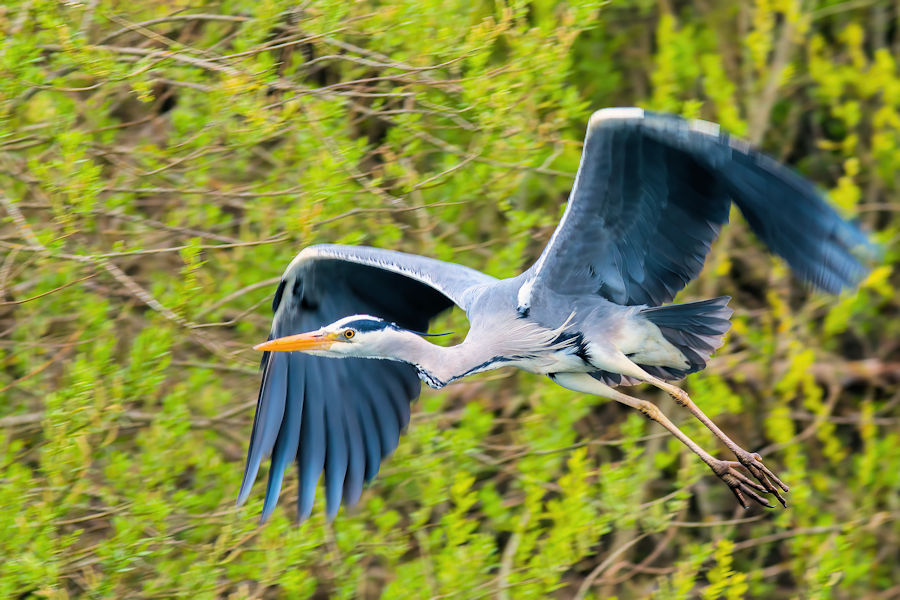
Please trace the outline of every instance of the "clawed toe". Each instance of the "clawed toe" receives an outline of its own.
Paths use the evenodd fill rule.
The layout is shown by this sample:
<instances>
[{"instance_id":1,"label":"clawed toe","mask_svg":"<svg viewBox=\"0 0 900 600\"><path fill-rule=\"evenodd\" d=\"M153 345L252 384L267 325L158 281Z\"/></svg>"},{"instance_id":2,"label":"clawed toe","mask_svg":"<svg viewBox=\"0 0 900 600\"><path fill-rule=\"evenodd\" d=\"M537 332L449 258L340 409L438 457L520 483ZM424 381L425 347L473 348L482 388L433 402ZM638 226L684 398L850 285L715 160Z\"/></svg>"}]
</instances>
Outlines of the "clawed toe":
<instances>
[{"instance_id":1,"label":"clawed toe","mask_svg":"<svg viewBox=\"0 0 900 600\"><path fill-rule=\"evenodd\" d=\"M752 480L737 469L743 466L741 462L731 461L719 461L711 467L717 476L729 487L743 508L749 508L747 497L761 505L770 508L775 508L766 498L761 495L771 491L764 486Z\"/></svg>"},{"instance_id":2,"label":"clawed toe","mask_svg":"<svg viewBox=\"0 0 900 600\"><path fill-rule=\"evenodd\" d=\"M736 452L739 463L755 478L763 485L764 491L773 494L782 505L786 507L786 501L780 492L779 488L785 492L789 491L789 487L769 469L762 462L762 457L757 453L751 453L744 451Z\"/></svg>"}]
</instances>

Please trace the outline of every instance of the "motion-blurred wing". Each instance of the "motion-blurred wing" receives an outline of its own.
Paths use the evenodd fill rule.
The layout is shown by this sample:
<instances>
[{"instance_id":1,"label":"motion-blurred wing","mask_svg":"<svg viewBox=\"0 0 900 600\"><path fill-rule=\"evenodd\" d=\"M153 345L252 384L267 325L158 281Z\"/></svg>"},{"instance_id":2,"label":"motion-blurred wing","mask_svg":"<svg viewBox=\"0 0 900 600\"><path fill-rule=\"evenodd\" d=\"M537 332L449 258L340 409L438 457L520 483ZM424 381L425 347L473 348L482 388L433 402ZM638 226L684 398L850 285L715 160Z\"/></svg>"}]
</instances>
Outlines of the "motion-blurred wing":
<instances>
[{"instance_id":1,"label":"motion-blurred wing","mask_svg":"<svg viewBox=\"0 0 900 600\"><path fill-rule=\"evenodd\" d=\"M311 513L318 481L324 470L328 517L334 517L342 501L351 506L358 501L364 484L375 476L382 460L396 449L400 433L409 423L410 403L419 395L420 383L415 368L405 363L373 359L316 357L297 352L265 352L262 361L263 375L244 476L237 503L246 501L262 460L271 455L272 459L262 517L267 520L276 505L285 469L296 459L299 473L298 517L303 520ZM356 246L322 245L305 248L286 269L273 300L274 316L270 339L313 330L352 314L374 315L412 330L426 331L432 318L456 304L465 309L478 290L495 279L463 266L394 251Z\"/></svg>"},{"instance_id":2,"label":"motion-blurred wing","mask_svg":"<svg viewBox=\"0 0 900 600\"><path fill-rule=\"evenodd\" d=\"M720 132L716 124L631 108L616 108L597 111L590 120L580 165L564 216L538 261L524 275L519 297L519 311L528 309L533 292L542 286L560 293L597 293L621 305L659 305L668 301L701 271L712 242L727 219L732 199L738 206L755 233L802 278L833 294L856 284L867 271L850 251L869 242L855 226L841 219L811 183L775 160L751 149L748 144Z\"/></svg>"}]
</instances>

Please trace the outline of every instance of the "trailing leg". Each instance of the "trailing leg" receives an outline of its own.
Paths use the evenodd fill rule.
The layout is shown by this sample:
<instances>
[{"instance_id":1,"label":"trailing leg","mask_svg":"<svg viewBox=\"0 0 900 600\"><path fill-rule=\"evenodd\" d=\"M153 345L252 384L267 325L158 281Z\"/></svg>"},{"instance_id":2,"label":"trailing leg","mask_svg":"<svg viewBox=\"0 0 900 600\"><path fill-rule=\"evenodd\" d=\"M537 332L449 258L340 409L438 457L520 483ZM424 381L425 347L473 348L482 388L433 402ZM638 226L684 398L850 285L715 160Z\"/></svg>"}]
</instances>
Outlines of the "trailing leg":
<instances>
[{"instance_id":1,"label":"trailing leg","mask_svg":"<svg viewBox=\"0 0 900 600\"><path fill-rule=\"evenodd\" d=\"M716 459L693 441L663 414L656 405L648 401L626 395L585 374L567 373L559 373L551 376L554 381L563 387L584 393L588 393L612 399L636 409L646 416L664 427L696 454L712 469L714 473L726 483L744 508L748 508L747 496L764 506L773 507L771 503L759 494L769 491L763 486L753 481L737 469L742 463Z\"/></svg>"},{"instance_id":2,"label":"trailing leg","mask_svg":"<svg viewBox=\"0 0 900 600\"><path fill-rule=\"evenodd\" d=\"M729 437L694 403L686 392L680 388L646 373L646 377L632 376L665 391L671 395L678 404L685 407L733 452L740 463L764 486L765 490L773 494L784 507L786 503L778 488L785 492L789 491L788 486L762 463L762 457L756 453L750 453L742 448Z\"/></svg>"}]
</instances>

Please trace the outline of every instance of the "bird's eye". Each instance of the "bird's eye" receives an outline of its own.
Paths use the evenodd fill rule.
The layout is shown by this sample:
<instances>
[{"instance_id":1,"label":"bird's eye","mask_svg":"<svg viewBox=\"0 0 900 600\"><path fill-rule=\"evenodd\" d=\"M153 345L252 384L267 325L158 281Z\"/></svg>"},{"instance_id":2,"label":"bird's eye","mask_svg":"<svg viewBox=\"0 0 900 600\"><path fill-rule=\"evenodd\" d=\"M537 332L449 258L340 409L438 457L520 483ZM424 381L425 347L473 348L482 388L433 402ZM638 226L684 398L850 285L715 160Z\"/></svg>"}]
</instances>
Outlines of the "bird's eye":
<instances>
[{"instance_id":1,"label":"bird's eye","mask_svg":"<svg viewBox=\"0 0 900 600\"><path fill-rule=\"evenodd\" d=\"M355 335L355 331L352 329L347 329L343 332L343 336L347 339L352 339Z\"/></svg>"}]
</instances>

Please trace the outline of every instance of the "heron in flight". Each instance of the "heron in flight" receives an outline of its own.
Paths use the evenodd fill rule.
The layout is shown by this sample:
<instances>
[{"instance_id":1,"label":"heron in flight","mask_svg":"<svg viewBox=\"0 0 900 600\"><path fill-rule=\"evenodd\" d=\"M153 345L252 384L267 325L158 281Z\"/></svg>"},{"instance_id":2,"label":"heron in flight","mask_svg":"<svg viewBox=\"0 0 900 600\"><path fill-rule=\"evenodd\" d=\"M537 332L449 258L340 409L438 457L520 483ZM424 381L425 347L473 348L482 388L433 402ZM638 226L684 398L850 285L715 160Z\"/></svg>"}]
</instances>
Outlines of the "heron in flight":
<instances>
[{"instance_id":1,"label":"heron in flight","mask_svg":"<svg viewBox=\"0 0 900 600\"><path fill-rule=\"evenodd\" d=\"M832 294L856 285L867 271L855 250L869 244L864 233L837 215L811 183L780 163L719 131L715 124L632 108L614 108L597 111L590 118L582 156L564 215L538 260L519 276L500 280L464 266L395 251L361 246L319 245L304 248L286 268L273 300L274 319L268 341L255 347L264 351L262 381L238 504L245 502L263 459L272 456L261 520L273 512L286 468L296 459L299 474L298 519L311 515L317 483L324 471L327 516L333 519L341 504L354 505L382 462L395 449L410 417L410 404L420 393L420 380L437 389L469 375L508 366L540 374L571 390L615 400L638 410L667 429L705 462L747 509L749 499L769 507L768 493L783 503L788 487L754 454L740 447L697 407L685 391L670 383L702 369L730 326L729 297L667 305L698 273L734 201L757 236L804 280ZM653 404L616 388L646 382L668 393L725 443L737 460L718 460L682 432ZM465 310L471 326L463 343L445 348L427 341L428 322L455 305Z\"/></svg>"}]
</instances>

